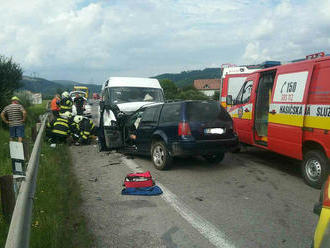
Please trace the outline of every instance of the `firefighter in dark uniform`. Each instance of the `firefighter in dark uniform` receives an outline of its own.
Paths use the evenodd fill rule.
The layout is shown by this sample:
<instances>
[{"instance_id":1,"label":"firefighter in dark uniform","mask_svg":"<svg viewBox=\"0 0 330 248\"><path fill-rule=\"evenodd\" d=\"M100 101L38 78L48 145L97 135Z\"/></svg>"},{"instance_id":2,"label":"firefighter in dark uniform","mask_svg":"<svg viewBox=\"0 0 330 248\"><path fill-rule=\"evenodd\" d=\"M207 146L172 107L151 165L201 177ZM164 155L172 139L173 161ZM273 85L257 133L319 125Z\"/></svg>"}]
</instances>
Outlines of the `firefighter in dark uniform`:
<instances>
[{"instance_id":1,"label":"firefighter in dark uniform","mask_svg":"<svg viewBox=\"0 0 330 248\"><path fill-rule=\"evenodd\" d=\"M50 143L64 143L66 142L68 137L71 132L71 126L72 124L70 122L71 114L68 110L67 112L63 113L58 117L52 121L47 123L46 132L46 136L48 139Z\"/></svg>"},{"instance_id":2,"label":"firefighter in dark uniform","mask_svg":"<svg viewBox=\"0 0 330 248\"><path fill-rule=\"evenodd\" d=\"M76 116L74 117L74 121L79 127L79 143L82 144L90 144L90 139L91 135L96 135L96 129L94 124L93 121L88 118L81 116Z\"/></svg>"},{"instance_id":3,"label":"firefighter in dark uniform","mask_svg":"<svg viewBox=\"0 0 330 248\"><path fill-rule=\"evenodd\" d=\"M62 93L62 98L60 102L60 113L64 113L70 111L68 112L72 112L72 107L73 103L71 98L70 97L68 92L66 91Z\"/></svg>"}]
</instances>

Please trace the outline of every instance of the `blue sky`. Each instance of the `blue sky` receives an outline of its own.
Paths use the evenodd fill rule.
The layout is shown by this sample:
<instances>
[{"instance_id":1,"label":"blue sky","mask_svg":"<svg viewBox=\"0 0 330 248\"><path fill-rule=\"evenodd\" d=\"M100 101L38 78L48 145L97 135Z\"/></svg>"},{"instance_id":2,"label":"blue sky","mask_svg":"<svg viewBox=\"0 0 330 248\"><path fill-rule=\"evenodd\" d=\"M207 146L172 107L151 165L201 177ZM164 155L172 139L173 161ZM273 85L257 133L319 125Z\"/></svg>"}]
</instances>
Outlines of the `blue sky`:
<instances>
[{"instance_id":1,"label":"blue sky","mask_svg":"<svg viewBox=\"0 0 330 248\"><path fill-rule=\"evenodd\" d=\"M27 76L35 72L41 77L49 79L68 79L82 82L93 81L100 83L110 76L138 76L147 77L169 72L179 72L185 70L202 69L206 67L220 67L222 63L248 64L258 63L268 60L278 60L285 61L303 57L307 54L323 51L330 54L330 1L325 0L315 1L280 0L276 1L258 0L252 1L242 0L117 0L89 1L77 0L6 0L0 4L0 22L0 54L10 57L22 65Z\"/></svg>"}]
</instances>

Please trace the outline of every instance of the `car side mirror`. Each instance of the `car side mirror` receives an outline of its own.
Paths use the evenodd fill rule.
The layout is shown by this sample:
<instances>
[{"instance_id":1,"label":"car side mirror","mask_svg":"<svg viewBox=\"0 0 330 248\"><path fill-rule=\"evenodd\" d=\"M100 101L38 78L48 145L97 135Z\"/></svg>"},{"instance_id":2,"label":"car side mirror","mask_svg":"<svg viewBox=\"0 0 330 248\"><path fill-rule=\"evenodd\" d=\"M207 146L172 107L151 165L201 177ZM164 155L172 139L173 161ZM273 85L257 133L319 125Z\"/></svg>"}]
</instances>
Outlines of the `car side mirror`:
<instances>
[{"instance_id":1,"label":"car side mirror","mask_svg":"<svg viewBox=\"0 0 330 248\"><path fill-rule=\"evenodd\" d=\"M227 95L226 98L226 104L228 105L232 105L233 104L232 95Z\"/></svg>"}]
</instances>

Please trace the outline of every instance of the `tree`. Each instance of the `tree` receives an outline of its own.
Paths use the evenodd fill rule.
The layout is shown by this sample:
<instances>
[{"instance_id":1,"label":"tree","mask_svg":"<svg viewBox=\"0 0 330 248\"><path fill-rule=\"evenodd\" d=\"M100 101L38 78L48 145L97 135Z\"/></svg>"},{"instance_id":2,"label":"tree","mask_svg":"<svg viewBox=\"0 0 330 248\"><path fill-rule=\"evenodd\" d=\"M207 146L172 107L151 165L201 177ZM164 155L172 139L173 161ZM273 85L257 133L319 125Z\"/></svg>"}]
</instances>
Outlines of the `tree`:
<instances>
[{"instance_id":1,"label":"tree","mask_svg":"<svg viewBox=\"0 0 330 248\"><path fill-rule=\"evenodd\" d=\"M8 58L2 55L0 55L0 109L7 104L12 96L14 91L20 87L20 81L22 78L23 71L20 65L14 62L13 62L12 58Z\"/></svg>"},{"instance_id":2,"label":"tree","mask_svg":"<svg viewBox=\"0 0 330 248\"><path fill-rule=\"evenodd\" d=\"M187 100L210 100L210 98L201 92L196 89L190 89L186 90L181 90L181 91L178 98L180 99Z\"/></svg>"},{"instance_id":3,"label":"tree","mask_svg":"<svg viewBox=\"0 0 330 248\"><path fill-rule=\"evenodd\" d=\"M168 79L161 79L160 82L160 84L164 91L165 97L166 100L170 100L177 99L178 95L178 89L174 82Z\"/></svg>"},{"instance_id":4,"label":"tree","mask_svg":"<svg viewBox=\"0 0 330 248\"><path fill-rule=\"evenodd\" d=\"M212 97L213 100L219 101L220 92L219 91L215 91L214 95Z\"/></svg>"}]
</instances>

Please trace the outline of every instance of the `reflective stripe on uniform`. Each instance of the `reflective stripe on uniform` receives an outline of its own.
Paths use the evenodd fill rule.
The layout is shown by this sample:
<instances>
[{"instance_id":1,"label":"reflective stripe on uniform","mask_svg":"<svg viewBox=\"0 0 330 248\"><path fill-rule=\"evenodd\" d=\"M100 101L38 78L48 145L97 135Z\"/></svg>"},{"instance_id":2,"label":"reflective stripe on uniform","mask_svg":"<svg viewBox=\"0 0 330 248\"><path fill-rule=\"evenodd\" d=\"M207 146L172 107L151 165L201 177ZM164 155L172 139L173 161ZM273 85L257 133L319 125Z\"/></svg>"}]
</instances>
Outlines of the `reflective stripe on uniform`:
<instances>
[{"instance_id":1,"label":"reflective stripe on uniform","mask_svg":"<svg viewBox=\"0 0 330 248\"><path fill-rule=\"evenodd\" d=\"M73 107L69 106L61 105L60 108L63 109L71 109Z\"/></svg>"},{"instance_id":2,"label":"reflective stripe on uniform","mask_svg":"<svg viewBox=\"0 0 330 248\"><path fill-rule=\"evenodd\" d=\"M68 133L64 131L53 129L52 132L55 133L63 135L67 135Z\"/></svg>"},{"instance_id":3,"label":"reflective stripe on uniform","mask_svg":"<svg viewBox=\"0 0 330 248\"><path fill-rule=\"evenodd\" d=\"M66 123L61 121L56 121L54 124L54 126L58 125L62 125L68 128L70 126Z\"/></svg>"}]
</instances>

